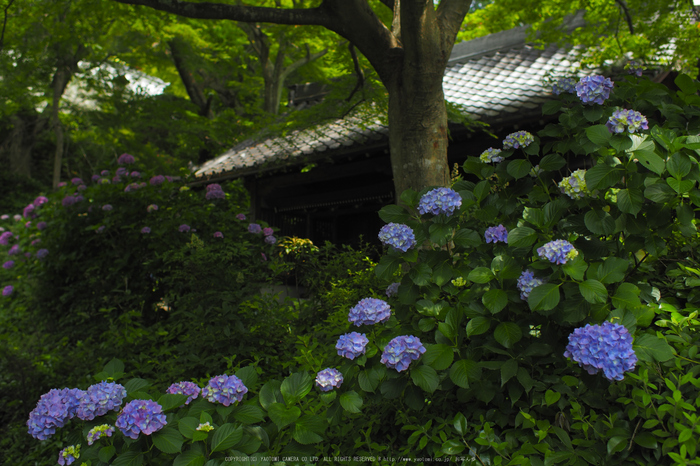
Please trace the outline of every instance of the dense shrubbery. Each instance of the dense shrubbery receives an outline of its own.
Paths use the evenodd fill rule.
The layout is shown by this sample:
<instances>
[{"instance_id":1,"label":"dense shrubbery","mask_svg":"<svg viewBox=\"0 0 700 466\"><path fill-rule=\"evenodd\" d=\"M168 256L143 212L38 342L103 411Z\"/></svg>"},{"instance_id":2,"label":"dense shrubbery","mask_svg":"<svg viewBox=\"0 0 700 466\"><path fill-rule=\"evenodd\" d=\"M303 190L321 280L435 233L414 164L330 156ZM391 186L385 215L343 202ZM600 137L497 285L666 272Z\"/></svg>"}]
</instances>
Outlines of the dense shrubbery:
<instances>
[{"instance_id":1,"label":"dense shrubbery","mask_svg":"<svg viewBox=\"0 0 700 466\"><path fill-rule=\"evenodd\" d=\"M544 113L561 115L536 136L521 131L464 164L465 178L447 188L403 193L403 207L387 206L379 214L388 224L379 235L389 249L376 265L348 250L338 259L325 259L299 241L288 240L277 251L289 259L273 268L296 275L294 283L314 287L315 300L280 303L274 298L212 288L221 275L206 273L215 261L226 257L219 273L231 273L229 261L241 260L242 283L257 272L259 258L235 249L209 249L214 222L193 226L203 233L178 246L177 210L155 225L168 243L137 267L156 278L136 296L103 288L98 296L118 295L119 306L103 311L113 333L123 332L124 344L104 350L127 362L112 360L94 379L122 382L128 396L118 403L106 394L103 402L123 409L89 421L68 420L73 405L84 406L64 394L43 398L31 419L65 425L44 444L55 451L82 443L79 461L89 464L223 464L227 455L249 465L247 456L348 457L354 463L396 464L404 458L451 458L467 464L596 464L696 464L700 383L698 316L700 265L694 255L699 241L694 210L699 207L700 103L698 83L682 75L677 78L678 93L650 81L627 78L614 84L597 77L558 85L563 100L545 104ZM72 344L94 315L79 295L84 308L64 310L76 324L64 337ZM163 285L170 310L134 312ZM85 222L76 233L85 243L103 222L89 223L88 216L65 219L65 224ZM116 432L86 447L90 429L106 423L117 427ZM337 278L298 272L320 269L319 264L351 272ZM59 382L50 368L55 385L88 388L85 378ZM158 359L175 361L185 372L158 370ZM219 346L206 340L228 327L231 337ZM223 230L226 240L247 241L244 227L237 233ZM34 278L52 270L36 263L25 270ZM147 348L129 349L144 342L169 354L149 354ZM195 386L164 387L185 379L197 380ZM79 276L67 257L65 277ZM135 216L126 231L136 231L144 225ZM5 315L28 311L13 303ZM62 303L45 290L42 302ZM197 344L206 350L208 359L196 357ZM151 426L141 414L149 413L157 422ZM39 418L44 409L58 421Z\"/></svg>"}]
</instances>

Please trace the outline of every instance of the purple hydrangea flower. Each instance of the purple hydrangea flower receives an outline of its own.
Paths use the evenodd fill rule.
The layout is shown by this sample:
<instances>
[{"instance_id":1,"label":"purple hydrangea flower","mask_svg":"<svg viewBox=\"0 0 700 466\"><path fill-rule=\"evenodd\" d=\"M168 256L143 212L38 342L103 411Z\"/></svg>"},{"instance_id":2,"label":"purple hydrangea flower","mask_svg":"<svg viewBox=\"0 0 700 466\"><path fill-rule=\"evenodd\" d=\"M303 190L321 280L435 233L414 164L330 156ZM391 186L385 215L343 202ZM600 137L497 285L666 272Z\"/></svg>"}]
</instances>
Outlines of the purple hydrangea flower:
<instances>
[{"instance_id":1,"label":"purple hydrangea flower","mask_svg":"<svg viewBox=\"0 0 700 466\"><path fill-rule=\"evenodd\" d=\"M105 230L106 226L103 225L101 226L96 229L96 233L101 233Z\"/></svg>"},{"instance_id":2,"label":"purple hydrangea flower","mask_svg":"<svg viewBox=\"0 0 700 466\"><path fill-rule=\"evenodd\" d=\"M563 93L569 93L573 94L575 91L575 86L577 82L577 79L572 77L562 77L557 80L553 85L552 91L555 95L559 95Z\"/></svg>"},{"instance_id":3,"label":"purple hydrangea flower","mask_svg":"<svg viewBox=\"0 0 700 466\"><path fill-rule=\"evenodd\" d=\"M320 390L324 392L327 392L340 387L343 381L343 377L341 373L336 369L332 368L327 368L317 373L315 381Z\"/></svg>"},{"instance_id":4,"label":"purple hydrangea flower","mask_svg":"<svg viewBox=\"0 0 700 466\"><path fill-rule=\"evenodd\" d=\"M83 191L87 189L87 186L85 185L80 185L77 187L78 191Z\"/></svg>"},{"instance_id":5,"label":"purple hydrangea flower","mask_svg":"<svg viewBox=\"0 0 700 466\"><path fill-rule=\"evenodd\" d=\"M155 175L157 176L153 176L149 181L149 182L152 186L156 186L162 184L164 181L165 183L165 177L161 175Z\"/></svg>"},{"instance_id":6,"label":"purple hydrangea flower","mask_svg":"<svg viewBox=\"0 0 700 466\"><path fill-rule=\"evenodd\" d=\"M640 64L637 62L633 60L631 60L626 64L624 68L627 72L629 74L633 74L637 76L637 77L641 77L643 73L644 67Z\"/></svg>"},{"instance_id":7,"label":"purple hydrangea flower","mask_svg":"<svg viewBox=\"0 0 700 466\"><path fill-rule=\"evenodd\" d=\"M578 252L571 243L565 240L556 240L545 244L545 245L537 249L537 252L541 259L546 259L552 263L562 265L568 261L574 259L578 254Z\"/></svg>"},{"instance_id":8,"label":"purple hydrangea flower","mask_svg":"<svg viewBox=\"0 0 700 466\"><path fill-rule=\"evenodd\" d=\"M14 244L10 249L9 248L8 255L15 255L20 253L21 252L20 248L18 244Z\"/></svg>"},{"instance_id":9,"label":"purple hydrangea flower","mask_svg":"<svg viewBox=\"0 0 700 466\"><path fill-rule=\"evenodd\" d=\"M388 303L382 300L374 298L366 298L359 301L349 312L348 320L356 326L364 325L371 325L388 321L391 315L391 309Z\"/></svg>"},{"instance_id":10,"label":"purple hydrangea flower","mask_svg":"<svg viewBox=\"0 0 700 466\"><path fill-rule=\"evenodd\" d=\"M35 210L35 206L32 204L28 204L23 210L23 216L24 218L28 218L34 211Z\"/></svg>"},{"instance_id":11,"label":"purple hydrangea flower","mask_svg":"<svg viewBox=\"0 0 700 466\"><path fill-rule=\"evenodd\" d=\"M213 234L214 239L215 238L224 238L224 236L222 232L218 231Z\"/></svg>"},{"instance_id":12,"label":"purple hydrangea flower","mask_svg":"<svg viewBox=\"0 0 700 466\"><path fill-rule=\"evenodd\" d=\"M248 227L248 232L255 234L257 234L261 233L262 229L260 225L255 223L251 223Z\"/></svg>"},{"instance_id":13,"label":"purple hydrangea flower","mask_svg":"<svg viewBox=\"0 0 700 466\"><path fill-rule=\"evenodd\" d=\"M47 223L44 221L39 221L36 226L38 230L42 230L46 228L47 227Z\"/></svg>"},{"instance_id":14,"label":"purple hydrangea flower","mask_svg":"<svg viewBox=\"0 0 700 466\"><path fill-rule=\"evenodd\" d=\"M207 193L211 191L222 191L222 188L220 184L216 183L211 183L206 186L206 191Z\"/></svg>"},{"instance_id":15,"label":"purple hydrangea flower","mask_svg":"<svg viewBox=\"0 0 700 466\"><path fill-rule=\"evenodd\" d=\"M120 182L121 182L121 178L118 176L114 176L112 179L112 183L116 184Z\"/></svg>"},{"instance_id":16,"label":"purple hydrangea flower","mask_svg":"<svg viewBox=\"0 0 700 466\"><path fill-rule=\"evenodd\" d=\"M500 242L507 243L508 232L502 224L497 226L487 228L484 235L485 237L486 243L495 243Z\"/></svg>"},{"instance_id":17,"label":"purple hydrangea flower","mask_svg":"<svg viewBox=\"0 0 700 466\"><path fill-rule=\"evenodd\" d=\"M564 354L566 358L571 358L592 375L602 370L605 377L611 381L615 380L619 381L623 380L625 372L632 371L636 366L637 358L632 345L632 337L627 329L623 325L605 322L601 325L592 325L588 324L584 327L576 329L569 335L569 343Z\"/></svg>"},{"instance_id":18,"label":"purple hydrangea flower","mask_svg":"<svg viewBox=\"0 0 700 466\"><path fill-rule=\"evenodd\" d=\"M3 264L3 268L6 269L10 269L14 267L15 263L14 261L7 261Z\"/></svg>"},{"instance_id":19,"label":"purple hydrangea flower","mask_svg":"<svg viewBox=\"0 0 700 466\"><path fill-rule=\"evenodd\" d=\"M172 176L166 175L165 177L168 182L173 182L173 180Z\"/></svg>"},{"instance_id":20,"label":"purple hydrangea flower","mask_svg":"<svg viewBox=\"0 0 700 466\"><path fill-rule=\"evenodd\" d=\"M400 284L399 282L394 282L396 283L393 283L387 287L386 292L387 297L392 297L397 295Z\"/></svg>"},{"instance_id":21,"label":"purple hydrangea flower","mask_svg":"<svg viewBox=\"0 0 700 466\"><path fill-rule=\"evenodd\" d=\"M71 195L64 197L62 201L62 205L65 207L71 206L77 202L77 198L75 196Z\"/></svg>"},{"instance_id":22,"label":"purple hydrangea flower","mask_svg":"<svg viewBox=\"0 0 700 466\"><path fill-rule=\"evenodd\" d=\"M153 204L152 204L147 207L147 212L150 213L158 210L160 208L157 205Z\"/></svg>"},{"instance_id":23,"label":"purple hydrangea flower","mask_svg":"<svg viewBox=\"0 0 700 466\"><path fill-rule=\"evenodd\" d=\"M37 208L44 204L48 203L48 198L44 196L39 196L31 203Z\"/></svg>"},{"instance_id":24,"label":"purple hydrangea flower","mask_svg":"<svg viewBox=\"0 0 700 466\"><path fill-rule=\"evenodd\" d=\"M2 214L4 215L0 216L0 220L6 220L10 218L11 217L7 214Z\"/></svg>"},{"instance_id":25,"label":"purple hydrangea flower","mask_svg":"<svg viewBox=\"0 0 700 466\"><path fill-rule=\"evenodd\" d=\"M517 286L520 293L520 298L525 301L528 299L529 295L534 288L541 285L545 283L544 280L534 276L534 273L528 269L521 274L517 281Z\"/></svg>"},{"instance_id":26,"label":"purple hydrangea flower","mask_svg":"<svg viewBox=\"0 0 700 466\"><path fill-rule=\"evenodd\" d=\"M352 360L364 354L366 350L366 346L369 342L369 341L365 334L361 334L356 332L352 332L340 336L335 347L339 355Z\"/></svg>"},{"instance_id":27,"label":"purple hydrangea flower","mask_svg":"<svg viewBox=\"0 0 700 466\"><path fill-rule=\"evenodd\" d=\"M406 335L404 336L399 336L391 340L384 349L381 357L380 362L384 364L389 368L397 370L399 372L406 370L409 366L411 361L419 359L421 355L425 353L426 349L418 338L414 336Z\"/></svg>"},{"instance_id":28,"label":"purple hydrangea flower","mask_svg":"<svg viewBox=\"0 0 700 466\"><path fill-rule=\"evenodd\" d=\"M606 126L611 133L622 133L626 130L630 133L634 133L639 131L648 129L648 120L640 113L633 110L622 109L614 111L612 116L611 116L606 124Z\"/></svg>"},{"instance_id":29,"label":"purple hydrangea flower","mask_svg":"<svg viewBox=\"0 0 700 466\"><path fill-rule=\"evenodd\" d=\"M38 440L45 440L55 433L56 428L63 427L66 420L70 419L75 416L78 404L78 397L82 395L82 391L78 389L65 389L52 389L47 394L42 395L36 406L32 411L26 424L28 427L28 433Z\"/></svg>"},{"instance_id":30,"label":"purple hydrangea flower","mask_svg":"<svg viewBox=\"0 0 700 466\"><path fill-rule=\"evenodd\" d=\"M484 163L501 163L505 158L499 155L502 151L500 149L496 149L491 147L486 150L480 154L480 161Z\"/></svg>"},{"instance_id":31,"label":"purple hydrangea flower","mask_svg":"<svg viewBox=\"0 0 700 466\"><path fill-rule=\"evenodd\" d=\"M139 183L130 183L124 190L124 192L129 192L137 190L141 187Z\"/></svg>"},{"instance_id":32,"label":"purple hydrangea flower","mask_svg":"<svg viewBox=\"0 0 700 466\"><path fill-rule=\"evenodd\" d=\"M91 445L98 440L103 437L111 437L115 431L114 427L107 424L102 425L93 427L89 432L87 436L88 445Z\"/></svg>"},{"instance_id":33,"label":"purple hydrangea flower","mask_svg":"<svg viewBox=\"0 0 700 466\"><path fill-rule=\"evenodd\" d=\"M528 146L534 142L534 136L530 133L526 131L518 131L508 135L503 141L503 149L512 149L524 148Z\"/></svg>"},{"instance_id":34,"label":"purple hydrangea flower","mask_svg":"<svg viewBox=\"0 0 700 466\"><path fill-rule=\"evenodd\" d=\"M221 199L225 199L225 194L220 185L215 183L207 186L206 189L205 200Z\"/></svg>"},{"instance_id":35,"label":"purple hydrangea flower","mask_svg":"<svg viewBox=\"0 0 700 466\"><path fill-rule=\"evenodd\" d=\"M263 239L266 244L273 245L277 242L277 240L275 236L267 236Z\"/></svg>"},{"instance_id":36,"label":"purple hydrangea flower","mask_svg":"<svg viewBox=\"0 0 700 466\"><path fill-rule=\"evenodd\" d=\"M558 185L561 191L572 199L581 199L590 193L587 188L587 185L585 179L586 170L582 169L578 169L572 173L569 177L563 179Z\"/></svg>"},{"instance_id":37,"label":"purple hydrangea flower","mask_svg":"<svg viewBox=\"0 0 700 466\"><path fill-rule=\"evenodd\" d=\"M93 420L95 417L104 415L111 410L118 411L121 404L127 393L124 387L118 383L110 382L100 382L89 387L83 394L80 399L80 404L77 410L77 417L83 420Z\"/></svg>"},{"instance_id":38,"label":"purple hydrangea flower","mask_svg":"<svg viewBox=\"0 0 700 466\"><path fill-rule=\"evenodd\" d=\"M195 383L188 381L184 381L182 382L174 383L168 388L166 392L170 394L180 394L187 395L188 397L183 406L189 404L193 400L197 398L201 390Z\"/></svg>"},{"instance_id":39,"label":"purple hydrangea flower","mask_svg":"<svg viewBox=\"0 0 700 466\"><path fill-rule=\"evenodd\" d=\"M240 220L241 221L245 221L246 219L246 218L245 214L240 213L236 215L236 219Z\"/></svg>"},{"instance_id":40,"label":"purple hydrangea flower","mask_svg":"<svg viewBox=\"0 0 700 466\"><path fill-rule=\"evenodd\" d=\"M8 231L1 233L0 236L0 245L5 245L5 246L9 244L9 241L13 236L12 232Z\"/></svg>"},{"instance_id":41,"label":"purple hydrangea flower","mask_svg":"<svg viewBox=\"0 0 700 466\"><path fill-rule=\"evenodd\" d=\"M110 204L106 204L102 206L102 210L105 211L109 211L113 210L113 208Z\"/></svg>"},{"instance_id":42,"label":"purple hydrangea flower","mask_svg":"<svg viewBox=\"0 0 700 466\"><path fill-rule=\"evenodd\" d=\"M403 252L405 252L415 246L416 242L413 230L408 225L393 223L389 223L381 228L377 238L384 244L390 246Z\"/></svg>"},{"instance_id":43,"label":"purple hydrangea flower","mask_svg":"<svg viewBox=\"0 0 700 466\"><path fill-rule=\"evenodd\" d=\"M265 254L261 252L261 260L263 261L267 261L267 258Z\"/></svg>"},{"instance_id":44,"label":"purple hydrangea flower","mask_svg":"<svg viewBox=\"0 0 700 466\"><path fill-rule=\"evenodd\" d=\"M268 227L267 227L262 230L264 236L269 236L273 235L274 232L272 228Z\"/></svg>"},{"instance_id":45,"label":"purple hydrangea flower","mask_svg":"<svg viewBox=\"0 0 700 466\"><path fill-rule=\"evenodd\" d=\"M126 436L132 439L137 439L141 432L145 435L149 435L160 430L167 424L166 417L162 412L162 406L156 402L151 400L138 400L133 400L126 404L118 416L115 425Z\"/></svg>"},{"instance_id":46,"label":"purple hydrangea flower","mask_svg":"<svg viewBox=\"0 0 700 466\"><path fill-rule=\"evenodd\" d=\"M185 224L183 224L178 227L179 232L189 232L191 228L187 225Z\"/></svg>"},{"instance_id":47,"label":"purple hydrangea flower","mask_svg":"<svg viewBox=\"0 0 700 466\"><path fill-rule=\"evenodd\" d=\"M140 178L141 176L140 172L136 171L132 171L129 175L130 177L135 178Z\"/></svg>"},{"instance_id":48,"label":"purple hydrangea flower","mask_svg":"<svg viewBox=\"0 0 700 466\"><path fill-rule=\"evenodd\" d=\"M145 182L141 182L140 184L139 182L139 187L141 188L145 188L147 185L147 183Z\"/></svg>"},{"instance_id":49,"label":"purple hydrangea flower","mask_svg":"<svg viewBox=\"0 0 700 466\"><path fill-rule=\"evenodd\" d=\"M58 460L58 464L62 466L67 466L72 464L77 459L80 457L80 445L75 446L73 445L67 447L60 451Z\"/></svg>"},{"instance_id":50,"label":"purple hydrangea flower","mask_svg":"<svg viewBox=\"0 0 700 466\"><path fill-rule=\"evenodd\" d=\"M76 177L71 179L71 183L74 185L80 185L84 184L81 178Z\"/></svg>"},{"instance_id":51,"label":"purple hydrangea flower","mask_svg":"<svg viewBox=\"0 0 700 466\"><path fill-rule=\"evenodd\" d=\"M100 175L104 177L108 177L110 175L110 171L108 170L102 170L100 174Z\"/></svg>"},{"instance_id":52,"label":"purple hydrangea flower","mask_svg":"<svg viewBox=\"0 0 700 466\"><path fill-rule=\"evenodd\" d=\"M92 174L91 180L94 182L99 182L101 178L100 175L96 174L94 174L93 176Z\"/></svg>"},{"instance_id":53,"label":"purple hydrangea flower","mask_svg":"<svg viewBox=\"0 0 700 466\"><path fill-rule=\"evenodd\" d=\"M148 226L144 227L139 231L143 234L147 234L151 233L151 230Z\"/></svg>"},{"instance_id":54,"label":"purple hydrangea flower","mask_svg":"<svg viewBox=\"0 0 700 466\"><path fill-rule=\"evenodd\" d=\"M610 92L613 88L613 83L610 79L600 75L582 77L576 85L576 92L581 101L585 104L594 104L602 105L605 100L609 98Z\"/></svg>"},{"instance_id":55,"label":"purple hydrangea flower","mask_svg":"<svg viewBox=\"0 0 700 466\"><path fill-rule=\"evenodd\" d=\"M65 182L59 182L57 186L59 188L65 187L68 184Z\"/></svg>"},{"instance_id":56,"label":"purple hydrangea flower","mask_svg":"<svg viewBox=\"0 0 700 466\"><path fill-rule=\"evenodd\" d=\"M433 215L445 214L447 216L451 216L462 205L462 200L459 194L450 188L441 187L432 190L423 195L420 200L418 207L418 211L422 215L429 213Z\"/></svg>"},{"instance_id":57,"label":"purple hydrangea flower","mask_svg":"<svg viewBox=\"0 0 700 466\"><path fill-rule=\"evenodd\" d=\"M24 253L25 257L30 258L32 254L30 253L32 252L26 252Z\"/></svg>"},{"instance_id":58,"label":"purple hydrangea flower","mask_svg":"<svg viewBox=\"0 0 700 466\"><path fill-rule=\"evenodd\" d=\"M40 243L41 241L42 240L38 238L34 240L30 243L32 246L36 246L35 245Z\"/></svg>"},{"instance_id":59,"label":"purple hydrangea flower","mask_svg":"<svg viewBox=\"0 0 700 466\"><path fill-rule=\"evenodd\" d=\"M135 158L131 155L127 153L124 153L119 157L117 161L119 165L126 165L135 163Z\"/></svg>"},{"instance_id":60,"label":"purple hydrangea flower","mask_svg":"<svg viewBox=\"0 0 700 466\"><path fill-rule=\"evenodd\" d=\"M49 252L48 249L43 248L39 250L38 250L36 254L36 257L41 260L48 256Z\"/></svg>"},{"instance_id":61,"label":"purple hydrangea flower","mask_svg":"<svg viewBox=\"0 0 700 466\"><path fill-rule=\"evenodd\" d=\"M240 379L234 375L230 376L224 374L212 378L204 389L201 391L202 397L213 403L217 402L227 406L233 403L240 402L245 394L248 390Z\"/></svg>"},{"instance_id":62,"label":"purple hydrangea flower","mask_svg":"<svg viewBox=\"0 0 700 466\"><path fill-rule=\"evenodd\" d=\"M25 228L30 228L31 226L31 221L29 221L25 223Z\"/></svg>"}]
</instances>

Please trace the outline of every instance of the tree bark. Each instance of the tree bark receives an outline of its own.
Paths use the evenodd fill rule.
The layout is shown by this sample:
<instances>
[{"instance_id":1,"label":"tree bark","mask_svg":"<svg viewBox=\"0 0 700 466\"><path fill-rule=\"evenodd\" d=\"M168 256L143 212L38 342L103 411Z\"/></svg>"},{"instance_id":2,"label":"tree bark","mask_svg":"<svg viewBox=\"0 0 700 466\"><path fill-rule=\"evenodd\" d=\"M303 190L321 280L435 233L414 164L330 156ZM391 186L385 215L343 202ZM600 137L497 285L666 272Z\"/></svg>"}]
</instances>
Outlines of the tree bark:
<instances>
[{"instance_id":1,"label":"tree bark","mask_svg":"<svg viewBox=\"0 0 700 466\"><path fill-rule=\"evenodd\" d=\"M186 56L185 47L188 45L179 37L175 37L167 43L174 63L182 82L191 101L194 104L199 108L198 114L207 118L212 118L213 116L211 109L211 98L205 98L204 93L200 84L196 82L190 67L186 64Z\"/></svg>"}]
</instances>

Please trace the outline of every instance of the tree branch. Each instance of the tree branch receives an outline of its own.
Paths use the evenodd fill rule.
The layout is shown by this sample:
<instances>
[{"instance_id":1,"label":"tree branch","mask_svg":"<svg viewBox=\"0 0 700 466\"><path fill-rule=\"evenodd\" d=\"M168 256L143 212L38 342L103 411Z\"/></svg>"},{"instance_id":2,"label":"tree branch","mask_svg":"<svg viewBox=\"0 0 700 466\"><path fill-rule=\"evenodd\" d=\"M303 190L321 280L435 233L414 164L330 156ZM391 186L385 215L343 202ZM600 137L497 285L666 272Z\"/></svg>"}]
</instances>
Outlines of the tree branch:
<instances>
[{"instance_id":1,"label":"tree branch","mask_svg":"<svg viewBox=\"0 0 700 466\"><path fill-rule=\"evenodd\" d=\"M450 52L463 21L471 6L472 0L442 0L437 9L437 16L442 35L442 39L443 47L450 43Z\"/></svg>"},{"instance_id":2,"label":"tree branch","mask_svg":"<svg viewBox=\"0 0 700 466\"><path fill-rule=\"evenodd\" d=\"M11 7L15 0L9 0L9 2L8 3L4 9L4 17L3 22L2 31L0 34L0 51L2 51L4 43L4 38L6 27L8 16L8 12L10 7Z\"/></svg>"},{"instance_id":3,"label":"tree branch","mask_svg":"<svg viewBox=\"0 0 700 466\"><path fill-rule=\"evenodd\" d=\"M634 29L633 25L632 18L625 0L617 0L615 1L619 4L625 15L626 20L631 34L634 34Z\"/></svg>"},{"instance_id":4,"label":"tree branch","mask_svg":"<svg viewBox=\"0 0 700 466\"><path fill-rule=\"evenodd\" d=\"M353 61L355 71L358 77L357 82L355 87L346 100L346 101L350 101L356 92L364 86L365 77L360 65L357 55L355 51L355 47L350 42L349 46L349 50Z\"/></svg>"}]
</instances>

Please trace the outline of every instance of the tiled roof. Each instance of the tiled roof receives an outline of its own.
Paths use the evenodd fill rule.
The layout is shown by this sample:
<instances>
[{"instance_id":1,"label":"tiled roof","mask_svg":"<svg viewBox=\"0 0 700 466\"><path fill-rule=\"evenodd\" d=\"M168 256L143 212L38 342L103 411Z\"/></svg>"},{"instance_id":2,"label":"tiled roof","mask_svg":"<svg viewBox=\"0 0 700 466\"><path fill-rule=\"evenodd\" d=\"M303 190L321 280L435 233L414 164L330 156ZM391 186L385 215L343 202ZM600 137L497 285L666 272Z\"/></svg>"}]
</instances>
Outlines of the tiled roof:
<instances>
[{"instance_id":1,"label":"tiled roof","mask_svg":"<svg viewBox=\"0 0 700 466\"><path fill-rule=\"evenodd\" d=\"M544 87L544 79L548 74L561 75L569 73L573 65L571 53L554 45L540 50L526 44L526 27L521 27L455 45L445 72L443 83L446 100L459 105L473 118L482 120L488 123L498 123L535 114L541 104L551 97L551 91ZM197 177L212 177L232 172L242 175L259 171L268 166L276 166L303 162L310 156L329 155L385 138L389 128L378 121L366 121L354 116L332 122L318 125L310 129L295 131L283 137L261 140L248 140L234 147L220 156L203 164L195 173Z\"/></svg>"}]
</instances>

